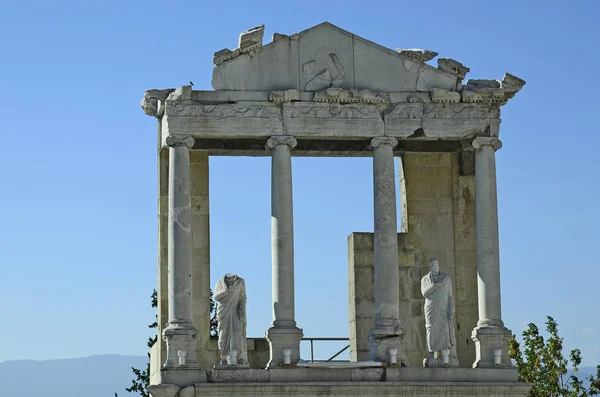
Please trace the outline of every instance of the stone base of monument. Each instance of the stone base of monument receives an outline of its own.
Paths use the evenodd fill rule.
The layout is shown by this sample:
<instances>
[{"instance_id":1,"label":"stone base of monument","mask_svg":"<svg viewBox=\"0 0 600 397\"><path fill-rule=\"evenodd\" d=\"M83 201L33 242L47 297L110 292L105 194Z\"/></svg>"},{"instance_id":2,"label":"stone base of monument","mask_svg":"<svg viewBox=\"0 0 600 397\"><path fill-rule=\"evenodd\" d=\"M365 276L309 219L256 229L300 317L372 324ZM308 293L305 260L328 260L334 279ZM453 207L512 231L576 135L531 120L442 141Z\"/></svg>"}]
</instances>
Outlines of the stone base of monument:
<instances>
[{"instance_id":1,"label":"stone base of monument","mask_svg":"<svg viewBox=\"0 0 600 397\"><path fill-rule=\"evenodd\" d=\"M161 371L161 378L162 384L173 384L181 386L191 386L197 383L201 383L206 382L207 374L205 370L197 369L167 369Z\"/></svg>"},{"instance_id":2,"label":"stone base of monument","mask_svg":"<svg viewBox=\"0 0 600 397\"><path fill-rule=\"evenodd\" d=\"M429 368L450 367L458 367L459 363L458 358L450 356L447 364L444 364L443 359L441 358L425 358L423 361L423 367Z\"/></svg>"},{"instance_id":3,"label":"stone base of monument","mask_svg":"<svg viewBox=\"0 0 600 397\"><path fill-rule=\"evenodd\" d=\"M228 364L219 364L214 366L214 370L241 370L248 369L251 367L247 364L238 364L234 365Z\"/></svg>"},{"instance_id":4,"label":"stone base of monument","mask_svg":"<svg viewBox=\"0 0 600 397\"><path fill-rule=\"evenodd\" d=\"M294 367L290 368L224 370L216 369L206 371L206 383L195 383L194 397L216 397L242 394L246 397L262 397L266 395L272 397L292 395L311 397L318 396L344 397L349 396L395 396L399 395L413 397L454 395L468 397L489 397L512 396L526 397L531 388L530 384L517 382L517 369L467 368L415 368L393 367L353 368L315 368ZM163 388L160 392L172 393L177 391L173 388ZM156 394L152 392L153 397L170 397L165 394Z\"/></svg>"}]
</instances>

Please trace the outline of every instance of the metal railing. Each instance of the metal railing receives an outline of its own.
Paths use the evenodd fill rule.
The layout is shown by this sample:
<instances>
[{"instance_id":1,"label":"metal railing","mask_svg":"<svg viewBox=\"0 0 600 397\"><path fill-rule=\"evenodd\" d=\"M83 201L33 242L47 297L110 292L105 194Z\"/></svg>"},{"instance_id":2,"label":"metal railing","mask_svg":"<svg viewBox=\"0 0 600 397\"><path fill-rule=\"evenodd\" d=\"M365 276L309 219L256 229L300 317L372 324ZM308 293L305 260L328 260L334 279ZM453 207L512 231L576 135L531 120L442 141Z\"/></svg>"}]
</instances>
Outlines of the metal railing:
<instances>
[{"instance_id":1,"label":"metal railing","mask_svg":"<svg viewBox=\"0 0 600 397\"><path fill-rule=\"evenodd\" d=\"M349 341L349 338L322 337L312 338L305 338L300 339L303 341L310 341L310 363L319 362L329 362L334 361L333 359L337 357L349 348L350 346L349 344L340 350L328 359L326 360L314 360L314 341ZM337 362L347 362L350 360L334 360Z\"/></svg>"}]
</instances>

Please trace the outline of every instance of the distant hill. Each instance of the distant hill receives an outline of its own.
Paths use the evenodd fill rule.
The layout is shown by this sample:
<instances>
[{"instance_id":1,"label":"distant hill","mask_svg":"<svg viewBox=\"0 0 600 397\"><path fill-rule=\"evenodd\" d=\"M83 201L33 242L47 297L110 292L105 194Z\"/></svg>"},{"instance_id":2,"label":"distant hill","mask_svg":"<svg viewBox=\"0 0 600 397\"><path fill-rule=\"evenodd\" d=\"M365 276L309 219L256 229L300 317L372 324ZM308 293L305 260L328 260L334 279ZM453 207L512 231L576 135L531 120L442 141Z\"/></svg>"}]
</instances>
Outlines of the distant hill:
<instances>
[{"instance_id":1,"label":"distant hill","mask_svg":"<svg viewBox=\"0 0 600 397\"><path fill-rule=\"evenodd\" d=\"M120 397L138 396L125 391L124 387L129 387L134 376L130 367L146 369L147 357L141 356L106 355L98 355L82 358L40 361L28 360L19 360L0 363L0 395L8 397L36 397L40 396L49 397L113 397L116 391Z\"/></svg>"}]
</instances>

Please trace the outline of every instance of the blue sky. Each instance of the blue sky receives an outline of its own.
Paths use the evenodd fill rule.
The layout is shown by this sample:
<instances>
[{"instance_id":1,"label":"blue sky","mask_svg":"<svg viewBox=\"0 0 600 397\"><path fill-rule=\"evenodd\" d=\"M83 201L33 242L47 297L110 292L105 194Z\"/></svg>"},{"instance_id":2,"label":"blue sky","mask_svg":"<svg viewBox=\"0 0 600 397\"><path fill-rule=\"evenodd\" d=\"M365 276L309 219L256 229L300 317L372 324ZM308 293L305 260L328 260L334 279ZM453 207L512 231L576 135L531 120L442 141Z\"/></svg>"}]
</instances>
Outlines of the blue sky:
<instances>
[{"instance_id":1,"label":"blue sky","mask_svg":"<svg viewBox=\"0 0 600 397\"><path fill-rule=\"evenodd\" d=\"M598 144L598 48L600 4L592 0L573 2L541 1L438 1L416 2L381 1L368 7L363 1L294 1L162 2L148 1L33 1L5 2L0 13L0 33L3 38L0 60L0 107L3 111L0 132L4 146L0 160L2 187L0 202L2 270L0 281L0 360L65 358L107 353L143 354L154 312L149 308L149 295L156 283L157 199L156 119L145 116L138 105L145 89L180 86L193 79L196 89L210 90L213 52L236 46L240 31L265 23L265 44L274 32L292 34L326 20L388 48L426 48L458 60L472 69L467 78L501 78L507 71L528 81L524 89L503 108L501 134L504 146L497 154L503 314L507 326L517 333L529 322L543 323L547 314L556 317L568 348L580 347L587 366L600 362L600 344L598 232L599 162L596 155ZM297 321L307 336L347 336L347 236L354 231L373 231L371 160L362 159L293 158L295 212ZM211 158L212 286L224 272L237 272L248 280L248 336L262 336L270 324L270 166L268 158Z\"/></svg>"}]
</instances>

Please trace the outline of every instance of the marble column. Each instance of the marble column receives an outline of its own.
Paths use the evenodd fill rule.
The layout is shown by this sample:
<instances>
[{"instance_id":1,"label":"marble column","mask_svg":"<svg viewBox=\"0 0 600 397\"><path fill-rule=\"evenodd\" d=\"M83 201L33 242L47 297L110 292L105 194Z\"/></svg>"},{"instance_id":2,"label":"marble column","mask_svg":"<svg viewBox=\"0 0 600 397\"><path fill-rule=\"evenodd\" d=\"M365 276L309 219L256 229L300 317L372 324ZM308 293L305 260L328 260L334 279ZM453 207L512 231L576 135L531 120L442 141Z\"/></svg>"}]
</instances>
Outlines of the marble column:
<instances>
[{"instance_id":1,"label":"marble column","mask_svg":"<svg viewBox=\"0 0 600 397\"><path fill-rule=\"evenodd\" d=\"M162 369L196 369L198 365L196 358L196 341L197 331L192 323L192 291L191 268L193 247L192 243L190 177L190 150L195 140L191 137L170 136L166 138L166 143L169 148L168 212L168 324L162 335L167 347L167 357ZM185 364L181 365L179 357L185 354Z\"/></svg>"},{"instance_id":2,"label":"marble column","mask_svg":"<svg viewBox=\"0 0 600 397\"><path fill-rule=\"evenodd\" d=\"M397 139L390 137L377 137L372 139L371 146L373 153L374 224L374 268L375 290L375 324L369 335L371 346L371 358L376 361L389 362L389 350L393 348L398 350L398 362L407 366L407 362L403 344L404 332L400 318L399 301L399 283L397 231L396 193L393 149L398 143Z\"/></svg>"},{"instance_id":3,"label":"marble column","mask_svg":"<svg viewBox=\"0 0 600 397\"><path fill-rule=\"evenodd\" d=\"M272 240L271 244L272 258L272 282L273 322L266 335L270 345L270 359L267 367L278 367L283 361L283 349L291 349L291 359L293 364L300 359L299 345L303 335L302 330L296 327L294 303L294 249L291 151L298 143L293 136L273 136L267 141L266 148L271 151L272 159L271 214L271 220Z\"/></svg>"},{"instance_id":4,"label":"marble column","mask_svg":"<svg viewBox=\"0 0 600 397\"><path fill-rule=\"evenodd\" d=\"M511 332L505 328L501 316L498 220L495 155L495 151L501 148L501 141L494 137L478 137L473 140L472 144L475 149L475 173L476 227L478 294L479 321L472 334L472 338L476 345L476 360L473 367L497 367L494 363L494 349L502 349L502 362L499 367L512 368L512 364L508 356L508 341L511 336Z\"/></svg>"}]
</instances>

